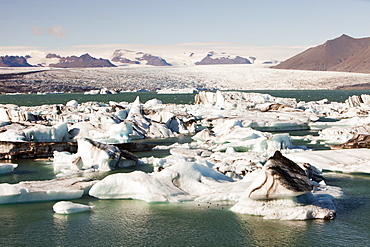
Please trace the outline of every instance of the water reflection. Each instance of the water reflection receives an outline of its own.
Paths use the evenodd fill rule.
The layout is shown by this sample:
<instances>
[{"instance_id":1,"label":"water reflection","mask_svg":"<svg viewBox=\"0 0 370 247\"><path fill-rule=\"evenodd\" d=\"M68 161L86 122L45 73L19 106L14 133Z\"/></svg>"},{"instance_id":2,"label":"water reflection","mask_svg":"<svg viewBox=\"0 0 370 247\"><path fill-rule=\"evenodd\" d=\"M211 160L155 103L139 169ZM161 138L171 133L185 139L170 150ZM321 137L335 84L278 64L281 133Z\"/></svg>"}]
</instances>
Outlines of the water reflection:
<instances>
[{"instance_id":1,"label":"water reflection","mask_svg":"<svg viewBox=\"0 0 370 247\"><path fill-rule=\"evenodd\" d=\"M302 242L302 238L305 238L307 227L307 225L311 223L308 221L291 221L269 220L265 220L261 217L240 214L236 214L240 223L244 230L250 234L250 240L254 241L251 244L254 246L299 246Z\"/></svg>"}]
</instances>

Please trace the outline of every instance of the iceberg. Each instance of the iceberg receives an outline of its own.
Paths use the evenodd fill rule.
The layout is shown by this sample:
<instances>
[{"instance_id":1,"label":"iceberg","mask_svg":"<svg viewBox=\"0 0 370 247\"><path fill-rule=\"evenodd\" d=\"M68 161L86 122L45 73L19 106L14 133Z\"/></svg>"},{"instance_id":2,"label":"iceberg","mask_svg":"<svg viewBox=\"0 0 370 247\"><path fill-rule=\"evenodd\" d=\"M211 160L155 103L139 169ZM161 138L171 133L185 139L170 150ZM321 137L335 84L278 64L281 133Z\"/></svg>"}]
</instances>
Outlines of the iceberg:
<instances>
[{"instance_id":1,"label":"iceberg","mask_svg":"<svg viewBox=\"0 0 370 247\"><path fill-rule=\"evenodd\" d=\"M262 216L266 219L295 220L320 219L325 219L330 220L335 218L336 214L336 210L331 195L323 194L314 195L311 191L314 189L313 184L306 175L305 171L292 161L283 156L280 152L276 151L274 156L270 157L265 165L237 203L230 209L232 211L244 214L248 214ZM323 190L318 187L317 190Z\"/></svg>"},{"instance_id":2,"label":"iceberg","mask_svg":"<svg viewBox=\"0 0 370 247\"><path fill-rule=\"evenodd\" d=\"M292 153L286 154L286 157L292 160L297 163L308 163L316 167L321 170L327 170L348 173L370 173L370 153L369 149L341 149L337 150L328 150L314 151L310 150L298 153Z\"/></svg>"},{"instance_id":3,"label":"iceberg","mask_svg":"<svg viewBox=\"0 0 370 247\"><path fill-rule=\"evenodd\" d=\"M297 196L308 193L314 189L311 182L303 169L293 162L285 157L277 150L274 155L270 157L259 173L259 174L246 191L245 193L248 198L255 200L263 200L278 199Z\"/></svg>"},{"instance_id":4,"label":"iceberg","mask_svg":"<svg viewBox=\"0 0 370 247\"><path fill-rule=\"evenodd\" d=\"M159 202L173 202L194 201L201 202L230 201L236 203L230 210L238 213L260 215L267 219L297 220L316 219L334 219L336 213L333 198L342 195L339 188L318 184L310 180L303 169L277 152L267 162L265 167L246 174L241 180L236 181L206 165L195 162L190 162L178 159L176 163L172 165L153 173L145 173L141 171L135 171L131 173L110 175L95 184L89 191L89 195L102 199L133 199L142 200L150 203Z\"/></svg>"},{"instance_id":5,"label":"iceberg","mask_svg":"<svg viewBox=\"0 0 370 247\"><path fill-rule=\"evenodd\" d=\"M69 178L67 179L57 179L46 181L28 181L20 182L16 184L12 184L4 183L0 184L0 204L20 203L45 201L62 200L77 199L81 197L88 192L88 191L95 182L84 178Z\"/></svg>"},{"instance_id":6,"label":"iceberg","mask_svg":"<svg viewBox=\"0 0 370 247\"><path fill-rule=\"evenodd\" d=\"M127 167L136 165L138 161L138 157L128 152L121 151L118 147L112 145L101 143L91 140L87 138L81 138L77 140L78 148L77 153L73 154L66 152L62 152L54 151L54 159L53 166L55 172L61 172L65 173L74 172L78 172L83 170L87 170L110 171L119 168Z\"/></svg>"},{"instance_id":7,"label":"iceberg","mask_svg":"<svg viewBox=\"0 0 370 247\"><path fill-rule=\"evenodd\" d=\"M65 215L78 213L82 212L91 211L93 208L93 206L91 206L75 203L68 201L59 201L53 205L53 209L55 213Z\"/></svg>"},{"instance_id":8,"label":"iceberg","mask_svg":"<svg viewBox=\"0 0 370 247\"><path fill-rule=\"evenodd\" d=\"M19 164L5 163L0 163L0 175L3 174L9 173L13 172L13 171L18 165Z\"/></svg>"},{"instance_id":9,"label":"iceberg","mask_svg":"<svg viewBox=\"0 0 370 247\"><path fill-rule=\"evenodd\" d=\"M147 202L175 202L193 200L198 196L206 194L211 194L218 191L217 187L219 183L233 182L232 179L208 167L192 162L180 162L175 165L166 168L159 172L147 173L140 171L124 174L116 174L110 175L100 181L91 188L89 194L100 199L134 199L143 200Z\"/></svg>"}]
</instances>

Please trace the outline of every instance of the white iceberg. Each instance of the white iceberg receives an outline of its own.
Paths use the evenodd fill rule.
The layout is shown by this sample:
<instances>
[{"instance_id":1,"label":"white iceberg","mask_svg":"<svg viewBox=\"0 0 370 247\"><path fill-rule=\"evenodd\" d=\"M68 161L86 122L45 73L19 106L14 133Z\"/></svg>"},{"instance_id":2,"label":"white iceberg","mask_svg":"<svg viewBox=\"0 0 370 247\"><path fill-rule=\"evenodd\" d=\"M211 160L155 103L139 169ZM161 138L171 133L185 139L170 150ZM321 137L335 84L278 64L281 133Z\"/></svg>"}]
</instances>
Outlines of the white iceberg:
<instances>
[{"instance_id":1,"label":"white iceberg","mask_svg":"<svg viewBox=\"0 0 370 247\"><path fill-rule=\"evenodd\" d=\"M77 153L73 154L66 152L62 152L54 151L54 159L53 166L55 172L62 172L68 174L71 172L76 172L80 171L87 170L110 171L119 168L127 167L137 165L138 159L136 156L129 153L125 153L121 152L119 148L115 146L107 144L97 142L86 138L81 138L77 140L78 148Z\"/></svg>"},{"instance_id":2,"label":"white iceberg","mask_svg":"<svg viewBox=\"0 0 370 247\"><path fill-rule=\"evenodd\" d=\"M0 163L0 174L4 174L9 173L14 171L14 170L18 165L19 164L7 163Z\"/></svg>"},{"instance_id":3,"label":"white iceberg","mask_svg":"<svg viewBox=\"0 0 370 247\"><path fill-rule=\"evenodd\" d=\"M91 206L75 203L67 201L59 201L53 205L53 209L55 213L65 215L78 213L92 210L93 206Z\"/></svg>"},{"instance_id":4,"label":"white iceberg","mask_svg":"<svg viewBox=\"0 0 370 247\"><path fill-rule=\"evenodd\" d=\"M306 151L298 153L292 153L286 154L286 157L292 160L297 163L308 163L316 167L321 170L326 170L342 172L349 173L370 173L370 153L369 149L342 149L340 150L332 150L310 151Z\"/></svg>"},{"instance_id":5,"label":"white iceberg","mask_svg":"<svg viewBox=\"0 0 370 247\"><path fill-rule=\"evenodd\" d=\"M218 192L218 184L234 181L232 179L208 167L190 162L181 162L158 172L154 172L148 174L140 171L124 174L116 174L110 175L105 178L92 187L89 194L100 199L136 199L143 200L147 202L176 202L180 201L193 200L198 196Z\"/></svg>"},{"instance_id":6,"label":"white iceberg","mask_svg":"<svg viewBox=\"0 0 370 247\"><path fill-rule=\"evenodd\" d=\"M71 178L67 179L57 179L46 181L28 181L20 182L16 184L12 184L4 183L0 184L0 204L2 204L32 202L60 200L78 199L88 192L88 191L95 182L84 178Z\"/></svg>"}]
</instances>

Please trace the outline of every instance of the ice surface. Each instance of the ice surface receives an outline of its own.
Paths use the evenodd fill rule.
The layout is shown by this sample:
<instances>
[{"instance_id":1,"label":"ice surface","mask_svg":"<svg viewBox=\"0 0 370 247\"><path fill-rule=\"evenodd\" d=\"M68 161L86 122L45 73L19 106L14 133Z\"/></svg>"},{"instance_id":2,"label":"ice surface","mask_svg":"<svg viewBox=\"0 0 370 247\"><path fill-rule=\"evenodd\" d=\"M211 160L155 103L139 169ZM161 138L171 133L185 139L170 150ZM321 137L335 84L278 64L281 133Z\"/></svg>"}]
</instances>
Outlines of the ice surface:
<instances>
[{"instance_id":1,"label":"ice surface","mask_svg":"<svg viewBox=\"0 0 370 247\"><path fill-rule=\"evenodd\" d=\"M3 174L13 172L14 169L17 168L18 164L6 163L0 163L0 175Z\"/></svg>"},{"instance_id":2,"label":"ice surface","mask_svg":"<svg viewBox=\"0 0 370 247\"><path fill-rule=\"evenodd\" d=\"M67 179L57 179L46 181L37 181L21 182L17 184L10 184L4 183L0 184L0 204L18 203L43 201L62 200L76 199L82 197L82 195L87 193L90 188L95 182L82 178L71 178Z\"/></svg>"},{"instance_id":3,"label":"ice surface","mask_svg":"<svg viewBox=\"0 0 370 247\"><path fill-rule=\"evenodd\" d=\"M297 163L308 163L322 170L327 170L343 172L348 173L370 173L370 153L369 149L343 149L341 150L334 150L312 151L307 151L299 153L294 153L286 154L287 157Z\"/></svg>"},{"instance_id":4,"label":"ice surface","mask_svg":"<svg viewBox=\"0 0 370 247\"><path fill-rule=\"evenodd\" d=\"M236 204L231 209L231 211L243 214L247 214L261 216L265 219L294 220L323 219L334 219L336 214L331 195L319 196L315 196L311 193L302 196L283 199L269 200L254 200L244 197ZM300 202L302 199L304 203Z\"/></svg>"},{"instance_id":5,"label":"ice surface","mask_svg":"<svg viewBox=\"0 0 370 247\"><path fill-rule=\"evenodd\" d=\"M172 202L188 200L194 200L197 196L219 192L216 187L221 183L231 182L232 179L208 167L196 163L179 161L176 165L166 168L160 172L146 173L140 171L124 174L116 174L110 175L105 178L92 187L89 194L100 199L137 199L149 202Z\"/></svg>"},{"instance_id":6,"label":"ice surface","mask_svg":"<svg viewBox=\"0 0 370 247\"><path fill-rule=\"evenodd\" d=\"M118 147L112 145L100 143L86 138L81 138L77 140L78 147L78 151L74 154L67 152L62 152L54 151L54 159L53 166L55 172L61 172L67 174L85 171L90 169L100 171L110 171L119 168L125 167L132 166L136 165L137 160L127 159L122 156L120 151Z\"/></svg>"},{"instance_id":7,"label":"ice surface","mask_svg":"<svg viewBox=\"0 0 370 247\"><path fill-rule=\"evenodd\" d=\"M59 201L53 205L53 209L55 213L60 214L66 215L71 214L83 212L87 211L91 211L93 207L91 206L75 203L68 201Z\"/></svg>"}]
</instances>

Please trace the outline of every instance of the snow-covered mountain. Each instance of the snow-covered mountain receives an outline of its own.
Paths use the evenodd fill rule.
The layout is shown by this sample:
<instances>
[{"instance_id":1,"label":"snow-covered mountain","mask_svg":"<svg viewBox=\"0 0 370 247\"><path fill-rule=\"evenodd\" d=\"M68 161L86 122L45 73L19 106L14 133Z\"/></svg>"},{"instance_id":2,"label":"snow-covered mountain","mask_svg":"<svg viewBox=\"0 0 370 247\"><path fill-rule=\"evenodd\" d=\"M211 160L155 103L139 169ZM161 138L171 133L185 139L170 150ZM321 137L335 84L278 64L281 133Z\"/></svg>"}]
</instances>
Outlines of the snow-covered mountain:
<instances>
[{"instance_id":1,"label":"snow-covered mountain","mask_svg":"<svg viewBox=\"0 0 370 247\"><path fill-rule=\"evenodd\" d=\"M142 52L135 52L135 51L119 49L119 50L114 51L113 55L111 59L112 62L123 64L139 64L143 65L162 66L171 66L171 64L167 63L166 60L160 57L150 54Z\"/></svg>"},{"instance_id":2,"label":"snow-covered mountain","mask_svg":"<svg viewBox=\"0 0 370 247\"><path fill-rule=\"evenodd\" d=\"M0 67L31 67L33 66L29 64L26 59L28 57L20 56L10 56L6 55L0 57Z\"/></svg>"},{"instance_id":3,"label":"snow-covered mountain","mask_svg":"<svg viewBox=\"0 0 370 247\"><path fill-rule=\"evenodd\" d=\"M212 51L208 53L206 57L204 57L201 61L194 63L197 65L202 65L221 64L252 64L252 62L246 58L240 57L241 56L227 54L224 52L220 53L222 54L217 54L216 52Z\"/></svg>"},{"instance_id":4,"label":"snow-covered mountain","mask_svg":"<svg viewBox=\"0 0 370 247\"><path fill-rule=\"evenodd\" d=\"M96 58L108 59L116 65L128 65L171 66L194 66L205 58L207 59L212 58L213 62L220 63L248 63L247 60L256 65L271 64L277 61L282 61L306 49L308 47L281 47L273 46L267 47L244 44L232 43L219 43L211 42L209 43L189 43L170 45L121 44L78 46L69 47L59 50L49 50L38 47L0 47L0 56L10 55L27 56L27 62L31 65L48 67L52 64L59 63L61 58L74 56L79 57L87 53ZM212 50L212 56L209 55Z\"/></svg>"}]
</instances>

